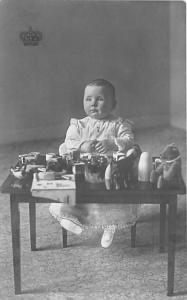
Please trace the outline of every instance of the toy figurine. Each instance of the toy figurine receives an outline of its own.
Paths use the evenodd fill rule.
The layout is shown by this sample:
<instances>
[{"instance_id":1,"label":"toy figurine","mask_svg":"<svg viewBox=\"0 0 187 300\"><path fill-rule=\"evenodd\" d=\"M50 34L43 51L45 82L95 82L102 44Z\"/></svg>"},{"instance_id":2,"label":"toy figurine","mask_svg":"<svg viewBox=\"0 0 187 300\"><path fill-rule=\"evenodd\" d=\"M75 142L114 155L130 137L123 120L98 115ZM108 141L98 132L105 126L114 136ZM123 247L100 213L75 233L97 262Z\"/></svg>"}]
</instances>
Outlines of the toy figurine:
<instances>
[{"instance_id":1,"label":"toy figurine","mask_svg":"<svg viewBox=\"0 0 187 300\"><path fill-rule=\"evenodd\" d=\"M179 150L177 146L173 143L168 145L167 145L163 150L160 156L161 161L156 168L156 169L151 172L150 181L152 182L153 186L157 187L159 189L179 189L183 190L185 189L185 185L182 177L181 168L181 158Z\"/></svg>"},{"instance_id":2,"label":"toy figurine","mask_svg":"<svg viewBox=\"0 0 187 300\"><path fill-rule=\"evenodd\" d=\"M135 144L132 148L127 151L126 155L120 158L116 161L112 161L111 166L112 172L111 170L112 185L114 189L133 188L136 184L138 180L138 164L141 153L141 149L140 149L139 145Z\"/></svg>"},{"instance_id":3,"label":"toy figurine","mask_svg":"<svg viewBox=\"0 0 187 300\"><path fill-rule=\"evenodd\" d=\"M107 156L103 155L90 155L89 158L85 159L82 158L82 160L85 164L85 179L87 182L94 183L99 183L104 182L105 178L105 171L108 164L108 160Z\"/></svg>"}]
</instances>

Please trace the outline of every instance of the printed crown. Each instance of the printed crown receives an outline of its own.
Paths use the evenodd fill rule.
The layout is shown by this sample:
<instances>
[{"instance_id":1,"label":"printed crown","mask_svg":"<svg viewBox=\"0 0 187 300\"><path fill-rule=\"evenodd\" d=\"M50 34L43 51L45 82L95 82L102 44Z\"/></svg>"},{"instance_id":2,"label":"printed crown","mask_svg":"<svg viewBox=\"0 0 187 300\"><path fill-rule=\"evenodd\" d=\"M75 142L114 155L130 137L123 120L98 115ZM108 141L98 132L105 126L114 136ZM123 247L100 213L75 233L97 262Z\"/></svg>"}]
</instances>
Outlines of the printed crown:
<instances>
[{"instance_id":1,"label":"printed crown","mask_svg":"<svg viewBox=\"0 0 187 300\"><path fill-rule=\"evenodd\" d=\"M38 45L39 42L42 38L42 33L39 31L35 31L31 28L33 27L29 27L29 30L27 31L22 31L20 34L20 38L23 42L25 46L29 45L34 46Z\"/></svg>"}]
</instances>

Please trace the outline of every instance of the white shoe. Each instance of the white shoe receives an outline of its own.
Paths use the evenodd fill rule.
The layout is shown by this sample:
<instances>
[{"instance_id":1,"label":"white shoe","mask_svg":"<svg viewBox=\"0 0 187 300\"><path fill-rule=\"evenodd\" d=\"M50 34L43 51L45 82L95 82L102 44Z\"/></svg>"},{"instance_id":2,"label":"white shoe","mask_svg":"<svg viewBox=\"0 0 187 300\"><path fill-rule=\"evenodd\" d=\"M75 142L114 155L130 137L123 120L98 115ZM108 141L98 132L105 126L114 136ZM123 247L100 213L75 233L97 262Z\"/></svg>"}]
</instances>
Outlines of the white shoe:
<instances>
[{"instance_id":1,"label":"white shoe","mask_svg":"<svg viewBox=\"0 0 187 300\"><path fill-rule=\"evenodd\" d=\"M82 230L82 225L77 218L72 215L68 214L62 214L61 207L62 206L58 204L60 203L52 203L49 208L49 211L54 218L59 222L62 227L69 231L78 235L82 233L83 229Z\"/></svg>"},{"instance_id":2,"label":"white shoe","mask_svg":"<svg viewBox=\"0 0 187 300\"><path fill-rule=\"evenodd\" d=\"M61 203L51 203L49 207L49 211L52 216L59 222L60 222L61 211L61 207L62 207Z\"/></svg>"},{"instance_id":3,"label":"white shoe","mask_svg":"<svg viewBox=\"0 0 187 300\"><path fill-rule=\"evenodd\" d=\"M71 232L78 235L82 233L83 230L82 225L76 217L71 216L67 215L69 216L65 216L61 217L60 224L62 227Z\"/></svg>"},{"instance_id":4,"label":"white shoe","mask_svg":"<svg viewBox=\"0 0 187 300\"><path fill-rule=\"evenodd\" d=\"M101 246L104 248L108 248L112 243L114 235L116 228L116 226L114 225L110 226L108 226L108 227L104 229L104 231L101 241Z\"/></svg>"}]
</instances>

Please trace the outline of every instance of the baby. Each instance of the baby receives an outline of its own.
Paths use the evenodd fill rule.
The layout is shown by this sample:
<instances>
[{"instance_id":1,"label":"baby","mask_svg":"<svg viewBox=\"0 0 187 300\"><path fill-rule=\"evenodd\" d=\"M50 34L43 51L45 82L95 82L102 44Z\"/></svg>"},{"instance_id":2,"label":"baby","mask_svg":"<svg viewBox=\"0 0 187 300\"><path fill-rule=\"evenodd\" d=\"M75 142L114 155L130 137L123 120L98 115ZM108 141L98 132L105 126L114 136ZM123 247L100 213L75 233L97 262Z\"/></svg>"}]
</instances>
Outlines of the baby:
<instances>
[{"instance_id":1,"label":"baby","mask_svg":"<svg viewBox=\"0 0 187 300\"><path fill-rule=\"evenodd\" d=\"M71 119L69 127L66 134L65 142L59 148L60 155L77 150L84 153L95 153L107 155L111 155L113 152L120 151L126 152L134 144L134 137L131 128L131 123L127 120L125 121L118 117L115 117L112 113L116 106L115 90L113 85L109 81L102 79L97 79L87 84L84 93L83 103L85 112L87 116L82 119ZM65 210L65 207L61 204L55 203L50 205L50 212L60 223L62 227L76 234L80 234L83 230L83 226L76 215L76 209ZM114 215L116 212L116 206L107 204L107 210L105 205L100 204L96 206L99 213L104 214L106 210L110 212L107 225L104 228L104 232L101 241L102 247L106 248L111 245L116 228L116 225L110 223L111 219L112 209L115 208ZM132 212L129 217L127 223L133 219L134 220L136 213ZM123 211L126 209L123 205ZM122 207L119 207L120 212ZM84 208L81 212L84 213Z\"/></svg>"}]
</instances>

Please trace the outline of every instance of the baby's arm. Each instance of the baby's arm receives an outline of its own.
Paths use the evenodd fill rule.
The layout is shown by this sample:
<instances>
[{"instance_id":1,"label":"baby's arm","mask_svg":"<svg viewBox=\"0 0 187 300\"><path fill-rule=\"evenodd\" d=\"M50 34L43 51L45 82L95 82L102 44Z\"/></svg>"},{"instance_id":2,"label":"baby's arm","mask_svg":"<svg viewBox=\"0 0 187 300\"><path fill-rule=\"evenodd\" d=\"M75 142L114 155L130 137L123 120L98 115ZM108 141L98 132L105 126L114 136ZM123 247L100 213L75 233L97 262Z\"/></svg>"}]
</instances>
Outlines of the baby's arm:
<instances>
[{"instance_id":1,"label":"baby's arm","mask_svg":"<svg viewBox=\"0 0 187 300\"><path fill-rule=\"evenodd\" d=\"M82 152L94 152L92 151L96 148L94 146L96 142L95 140L89 141L82 141L79 128L77 123L76 119L72 119L70 123L70 125L67 131L65 140L65 144L67 151L81 150L79 151Z\"/></svg>"},{"instance_id":2,"label":"baby's arm","mask_svg":"<svg viewBox=\"0 0 187 300\"><path fill-rule=\"evenodd\" d=\"M79 129L77 125L75 120L73 118L70 123L70 125L68 129L67 129L65 141L65 145L68 151L71 151L79 149L81 143L81 139Z\"/></svg>"},{"instance_id":3,"label":"baby's arm","mask_svg":"<svg viewBox=\"0 0 187 300\"><path fill-rule=\"evenodd\" d=\"M134 136L132 132L131 125L128 121L124 121L120 120L121 121L117 122L115 130L115 135L109 139L105 139L97 142L95 145L95 150L99 153L104 153L102 154L112 151L110 152L121 151L125 151L125 152L133 145L134 141Z\"/></svg>"},{"instance_id":4,"label":"baby's arm","mask_svg":"<svg viewBox=\"0 0 187 300\"><path fill-rule=\"evenodd\" d=\"M134 135L132 131L132 127L130 122L128 121L122 121L118 123L116 127L116 133L115 142L117 146L119 151L125 151L125 152L133 145L134 141Z\"/></svg>"}]
</instances>

